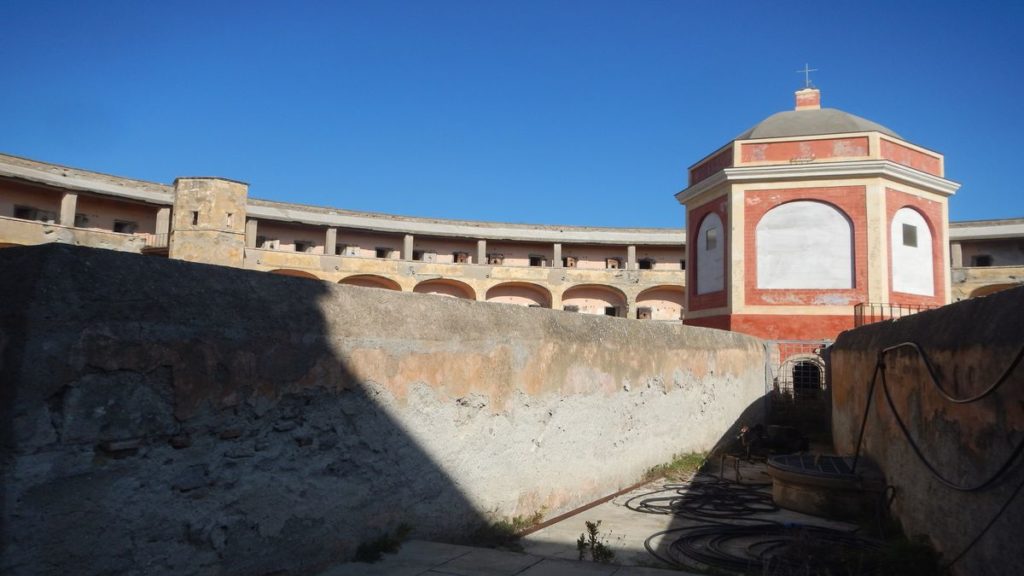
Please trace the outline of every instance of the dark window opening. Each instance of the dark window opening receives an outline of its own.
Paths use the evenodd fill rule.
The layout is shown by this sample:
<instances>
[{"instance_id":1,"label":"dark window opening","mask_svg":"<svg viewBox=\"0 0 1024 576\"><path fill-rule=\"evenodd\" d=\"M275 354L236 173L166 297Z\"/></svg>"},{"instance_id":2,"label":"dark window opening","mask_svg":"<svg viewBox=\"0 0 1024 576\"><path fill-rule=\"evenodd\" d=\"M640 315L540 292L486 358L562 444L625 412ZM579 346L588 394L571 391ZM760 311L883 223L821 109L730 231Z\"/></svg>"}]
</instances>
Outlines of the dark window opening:
<instances>
[{"instance_id":1,"label":"dark window opening","mask_svg":"<svg viewBox=\"0 0 1024 576\"><path fill-rule=\"evenodd\" d=\"M382 258L386 259L390 256L391 248L383 248L379 247L375 249L375 254L376 258Z\"/></svg>"},{"instance_id":2,"label":"dark window opening","mask_svg":"<svg viewBox=\"0 0 1024 576\"><path fill-rule=\"evenodd\" d=\"M975 267L984 267L993 266L993 257L990 255L976 255L971 257L971 265Z\"/></svg>"},{"instance_id":3,"label":"dark window opening","mask_svg":"<svg viewBox=\"0 0 1024 576\"><path fill-rule=\"evenodd\" d=\"M644 270L649 270L653 269L654 262L652 259L647 258L639 260L638 265L639 269Z\"/></svg>"},{"instance_id":4,"label":"dark window opening","mask_svg":"<svg viewBox=\"0 0 1024 576\"><path fill-rule=\"evenodd\" d=\"M199 212L197 211L192 211L191 214L192 218L191 222L193 226L199 225L198 224Z\"/></svg>"},{"instance_id":5,"label":"dark window opening","mask_svg":"<svg viewBox=\"0 0 1024 576\"><path fill-rule=\"evenodd\" d=\"M621 259L617 258L606 258L606 269L621 269Z\"/></svg>"},{"instance_id":6,"label":"dark window opening","mask_svg":"<svg viewBox=\"0 0 1024 576\"><path fill-rule=\"evenodd\" d=\"M652 318L652 309L649 307L641 307L637 309L637 319L644 320L648 320Z\"/></svg>"},{"instance_id":7,"label":"dark window opening","mask_svg":"<svg viewBox=\"0 0 1024 576\"><path fill-rule=\"evenodd\" d=\"M314 248L314 243L309 241L304 241L296 240L294 243L296 253L297 252L309 252Z\"/></svg>"},{"instance_id":8,"label":"dark window opening","mask_svg":"<svg viewBox=\"0 0 1024 576\"><path fill-rule=\"evenodd\" d=\"M230 228L232 227L233 219L233 213L229 212L227 213L226 214L225 222L225 226L226 228Z\"/></svg>"},{"instance_id":9,"label":"dark window opening","mask_svg":"<svg viewBox=\"0 0 1024 576\"><path fill-rule=\"evenodd\" d=\"M279 240L275 238L269 238L265 236L257 236L257 246L262 249L276 249L279 244Z\"/></svg>"},{"instance_id":10,"label":"dark window opening","mask_svg":"<svg viewBox=\"0 0 1024 576\"><path fill-rule=\"evenodd\" d=\"M579 306L577 305L565 305L563 308L564 311L571 312L579 312Z\"/></svg>"},{"instance_id":11,"label":"dark window opening","mask_svg":"<svg viewBox=\"0 0 1024 576\"><path fill-rule=\"evenodd\" d=\"M605 316L618 316L618 308L613 306L608 306L610 307L605 307L604 312Z\"/></svg>"},{"instance_id":12,"label":"dark window opening","mask_svg":"<svg viewBox=\"0 0 1024 576\"><path fill-rule=\"evenodd\" d=\"M540 267L544 266L545 262L544 257L540 256L531 255L529 258L529 265L532 267Z\"/></svg>"},{"instance_id":13,"label":"dark window opening","mask_svg":"<svg viewBox=\"0 0 1024 576\"><path fill-rule=\"evenodd\" d=\"M84 227L88 226L89 222L89 218L85 214L79 213L75 213L74 227Z\"/></svg>"},{"instance_id":14,"label":"dark window opening","mask_svg":"<svg viewBox=\"0 0 1024 576\"><path fill-rule=\"evenodd\" d=\"M453 262L459 264L464 264L468 263L469 259L469 254L466 252L453 252Z\"/></svg>"},{"instance_id":15,"label":"dark window opening","mask_svg":"<svg viewBox=\"0 0 1024 576\"><path fill-rule=\"evenodd\" d=\"M503 265L504 259L503 254L487 254L487 263L491 265Z\"/></svg>"},{"instance_id":16,"label":"dark window opening","mask_svg":"<svg viewBox=\"0 0 1024 576\"><path fill-rule=\"evenodd\" d=\"M417 261L422 261L424 258L424 252L419 250L414 250L412 253L412 260Z\"/></svg>"},{"instance_id":17,"label":"dark window opening","mask_svg":"<svg viewBox=\"0 0 1024 576\"><path fill-rule=\"evenodd\" d=\"M55 223L57 219L56 213L50 211L42 210L27 206L14 206L14 217L21 219L38 221L43 222Z\"/></svg>"},{"instance_id":18,"label":"dark window opening","mask_svg":"<svg viewBox=\"0 0 1024 576\"><path fill-rule=\"evenodd\" d=\"M687 262L685 259L681 259L683 260L680 260L680 270L681 270L685 271Z\"/></svg>"},{"instance_id":19,"label":"dark window opening","mask_svg":"<svg viewBox=\"0 0 1024 576\"><path fill-rule=\"evenodd\" d=\"M134 234L139 226L136 222L128 221L115 220L113 226L113 231L117 233Z\"/></svg>"},{"instance_id":20,"label":"dark window opening","mask_svg":"<svg viewBox=\"0 0 1024 576\"><path fill-rule=\"evenodd\" d=\"M573 268L577 267L578 258L571 256L567 256L562 259L563 267L569 268Z\"/></svg>"},{"instance_id":21,"label":"dark window opening","mask_svg":"<svg viewBox=\"0 0 1024 576\"><path fill-rule=\"evenodd\" d=\"M341 244L336 244L335 249L335 255L343 255L345 252L346 246Z\"/></svg>"},{"instance_id":22,"label":"dark window opening","mask_svg":"<svg viewBox=\"0 0 1024 576\"><path fill-rule=\"evenodd\" d=\"M792 374L793 378L793 389L795 398L815 398L819 396L822 390L822 371L816 363L807 361L796 362L793 368Z\"/></svg>"},{"instance_id":23,"label":"dark window opening","mask_svg":"<svg viewBox=\"0 0 1024 576\"><path fill-rule=\"evenodd\" d=\"M918 247L917 234L917 227L910 224L902 224L902 242L904 246L911 247Z\"/></svg>"}]
</instances>

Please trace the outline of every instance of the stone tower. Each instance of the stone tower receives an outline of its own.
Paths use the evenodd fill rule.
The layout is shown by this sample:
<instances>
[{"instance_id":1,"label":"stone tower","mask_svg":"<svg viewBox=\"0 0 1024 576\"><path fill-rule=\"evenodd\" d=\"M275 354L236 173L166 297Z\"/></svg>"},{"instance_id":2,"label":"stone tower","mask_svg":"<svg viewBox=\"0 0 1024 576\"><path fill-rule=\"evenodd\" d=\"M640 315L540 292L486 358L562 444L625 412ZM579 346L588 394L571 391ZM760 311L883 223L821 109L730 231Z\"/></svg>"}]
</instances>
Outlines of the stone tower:
<instances>
[{"instance_id":1,"label":"stone tower","mask_svg":"<svg viewBox=\"0 0 1024 576\"><path fill-rule=\"evenodd\" d=\"M820 91L810 88L796 92L796 109L772 115L689 168L689 185L676 196L686 209L688 270L686 323L742 332L769 339L830 339L854 325L855 306L863 302L925 306L949 303L948 199L960 185L944 178L944 156L908 142L887 127L839 110L820 107Z\"/></svg>"},{"instance_id":2,"label":"stone tower","mask_svg":"<svg viewBox=\"0 0 1024 576\"><path fill-rule=\"evenodd\" d=\"M212 264L241 267L244 261L247 184L224 179L223 178L177 178L174 183L175 192L169 250L169 258Z\"/></svg>"}]
</instances>

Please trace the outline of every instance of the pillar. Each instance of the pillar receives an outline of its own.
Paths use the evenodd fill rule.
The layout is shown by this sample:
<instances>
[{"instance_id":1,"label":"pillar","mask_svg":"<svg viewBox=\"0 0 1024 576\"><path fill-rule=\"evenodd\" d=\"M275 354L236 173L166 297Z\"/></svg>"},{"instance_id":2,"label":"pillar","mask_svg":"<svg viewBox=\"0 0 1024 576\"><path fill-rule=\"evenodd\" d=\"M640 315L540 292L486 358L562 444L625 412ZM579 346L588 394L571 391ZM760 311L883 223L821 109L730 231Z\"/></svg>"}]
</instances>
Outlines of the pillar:
<instances>
[{"instance_id":1,"label":"pillar","mask_svg":"<svg viewBox=\"0 0 1024 576\"><path fill-rule=\"evenodd\" d=\"M626 270L634 270L638 268L637 264L636 253L636 245L628 245L627 248L627 261Z\"/></svg>"},{"instance_id":2,"label":"pillar","mask_svg":"<svg viewBox=\"0 0 1024 576\"><path fill-rule=\"evenodd\" d=\"M558 268L563 267L562 258L562 247L561 243L555 243L553 246L553 259L552 266Z\"/></svg>"},{"instance_id":3,"label":"pillar","mask_svg":"<svg viewBox=\"0 0 1024 576\"><path fill-rule=\"evenodd\" d=\"M336 254L337 238L337 228L326 228L324 254L326 255L333 256Z\"/></svg>"},{"instance_id":4,"label":"pillar","mask_svg":"<svg viewBox=\"0 0 1024 576\"><path fill-rule=\"evenodd\" d=\"M156 218L155 235L167 235L170 233L171 219L171 207L160 207L157 212Z\"/></svg>"},{"instance_id":5,"label":"pillar","mask_svg":"<svg viewBox=\"0 0 1024 576\"><path fill-rule=\"evenodd\" d=\"M487 244L486 240L477 240L477 249L476 264L487 264Z\"/></svg>"},{"instance_id":6,"label":"pillar","mask_svg":"<svg viewBox=\"0 0 1024 576\"><path fill-rule=\"evenodd\" d=\"M951 262L951 266L955 268L963 267L962 246L960 242L952 242L950 245Z\"/></svg>"},{"instance_id":7,"label":"pillar","mask_svg":"<svg viewBox=\"0 0 1024 576\"><path fill-rule=\"evenodd\" d=\"M255 219L250 219L246 221L245 232L245 244L247 248L257 248L258 221Z\"/></svg>"},{"instance_id":8,"label":"pillar","mask_svg":"<svg viewBox=\"0 0 1024 576\"><path fill-rule=\"evenodd\" d=\"M75 223L75 217L77 206L77 193L65 192L62 196L59 221L61 225L66 226L73 227Z\"/></svg>"},{"instance_id":9,"label":"pillar","mask_svg":"<svg viewBox=\"0 0 1024 576\"><path fill-rule=\"evenodd\" d=\"M636 319L637 309L637 294L626 294L626 310L625 317L631 319Z\"/></svg>"},{"instance_id":10,"label":"pillar","mask_svg":"<svg viewBox=\"0 0 1024 576\"><path fill-rule=\"evenodd\" d=\"M410 234L405 234L403 240L403 244L401 256L401 259L406 260L413 260L414 236Z\"/></svg>"}]
</instances>

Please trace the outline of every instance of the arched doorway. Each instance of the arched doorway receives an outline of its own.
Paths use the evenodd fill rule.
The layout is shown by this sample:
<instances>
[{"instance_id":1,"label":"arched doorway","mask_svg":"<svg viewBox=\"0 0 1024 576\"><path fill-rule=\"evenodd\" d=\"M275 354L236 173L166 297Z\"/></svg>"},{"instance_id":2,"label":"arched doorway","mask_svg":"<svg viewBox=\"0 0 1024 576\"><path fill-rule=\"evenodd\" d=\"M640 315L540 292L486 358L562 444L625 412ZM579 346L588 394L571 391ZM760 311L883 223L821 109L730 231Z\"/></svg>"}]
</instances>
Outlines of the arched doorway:
<instances>
[{"instance_id":1,"label":"arched doorway","mask_svg":"<svg viewBox=\"0 0 1024 576\"><path fill-rule=\"evenodd\" d=\"M401 287L396 281L382 276L372 275L354 275L342 279L338 283L342 285L347 285L391 290L396 291L401 291Z\"/></svg>"},{"instance_id":2,"label":"arched doorway","mask_svg":"<svg viewBox=\"0 0 1024 576\"><path fill-rule=\"evenodd\" d=\"M579 285L567 289L563 294L562 301L564 310L597 315L618 316L622 317L626 315L627 301L625 295L619 290L610 286L598 285Z\"/></svg>"},{"instance_id":3,"label":"arched doorway","mask_svg":"<svg viewBox=\"0 0 1024 576\"><path fill-rule=\"evenodd\" d=\"M493 286L486 292L486 301L491 302L536 307L550 308L551 298L550 292L546 288L532 283L510 282Z\"/></svg>"},{"instance_id":4,"label":"arched doorway","mask_svg":"<svg viewBox=\"0 0 1024 576\"><path fill-rule=\"evenodd\" d=\"M435 279L426 280L416 285L413 291L417 293L438 295L472 300L476 300L475 290L469 285L459 281L439 278Z\"/></svg>"}]
</instances>

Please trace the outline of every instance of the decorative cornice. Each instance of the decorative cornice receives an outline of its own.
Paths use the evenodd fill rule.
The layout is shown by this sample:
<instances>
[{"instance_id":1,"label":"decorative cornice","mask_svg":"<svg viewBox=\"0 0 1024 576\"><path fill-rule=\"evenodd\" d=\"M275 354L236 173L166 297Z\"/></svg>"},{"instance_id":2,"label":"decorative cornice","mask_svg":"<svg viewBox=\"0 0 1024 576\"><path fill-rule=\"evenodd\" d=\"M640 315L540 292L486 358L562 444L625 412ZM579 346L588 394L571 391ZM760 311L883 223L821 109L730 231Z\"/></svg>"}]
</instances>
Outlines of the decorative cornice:
<instances>
[{"instance_id":1,"label":"decorative cornice","mask_svg":"<svg viewBox=\"0 0 1024 576\"><path fill-rule=\"evenodd\" d=\"M677 193L676 198L680 203L684 203L697 196L726 182L737 182L847 178L884 177L918 187L945 196L952 196L960 186L959 183L919 171L888 160L863 160L855 161L790 165L777 165L727 168Z\"/></svg>"},{"instance_id":2,"label":"decorative cornice","mask_svg":"<svg viewBox=\"0 0 1024 576\"><path fill-rule=\"evenodd\" d=\"M34 167L0 163L0 177L13 178L74 191L91 192L110 195L132 200L161 205L173 205L173 192L169 187L153 183L144 187L141 183L134 185L136 181L69 169L57 172Z\"/></svg>"}]
</instances>

